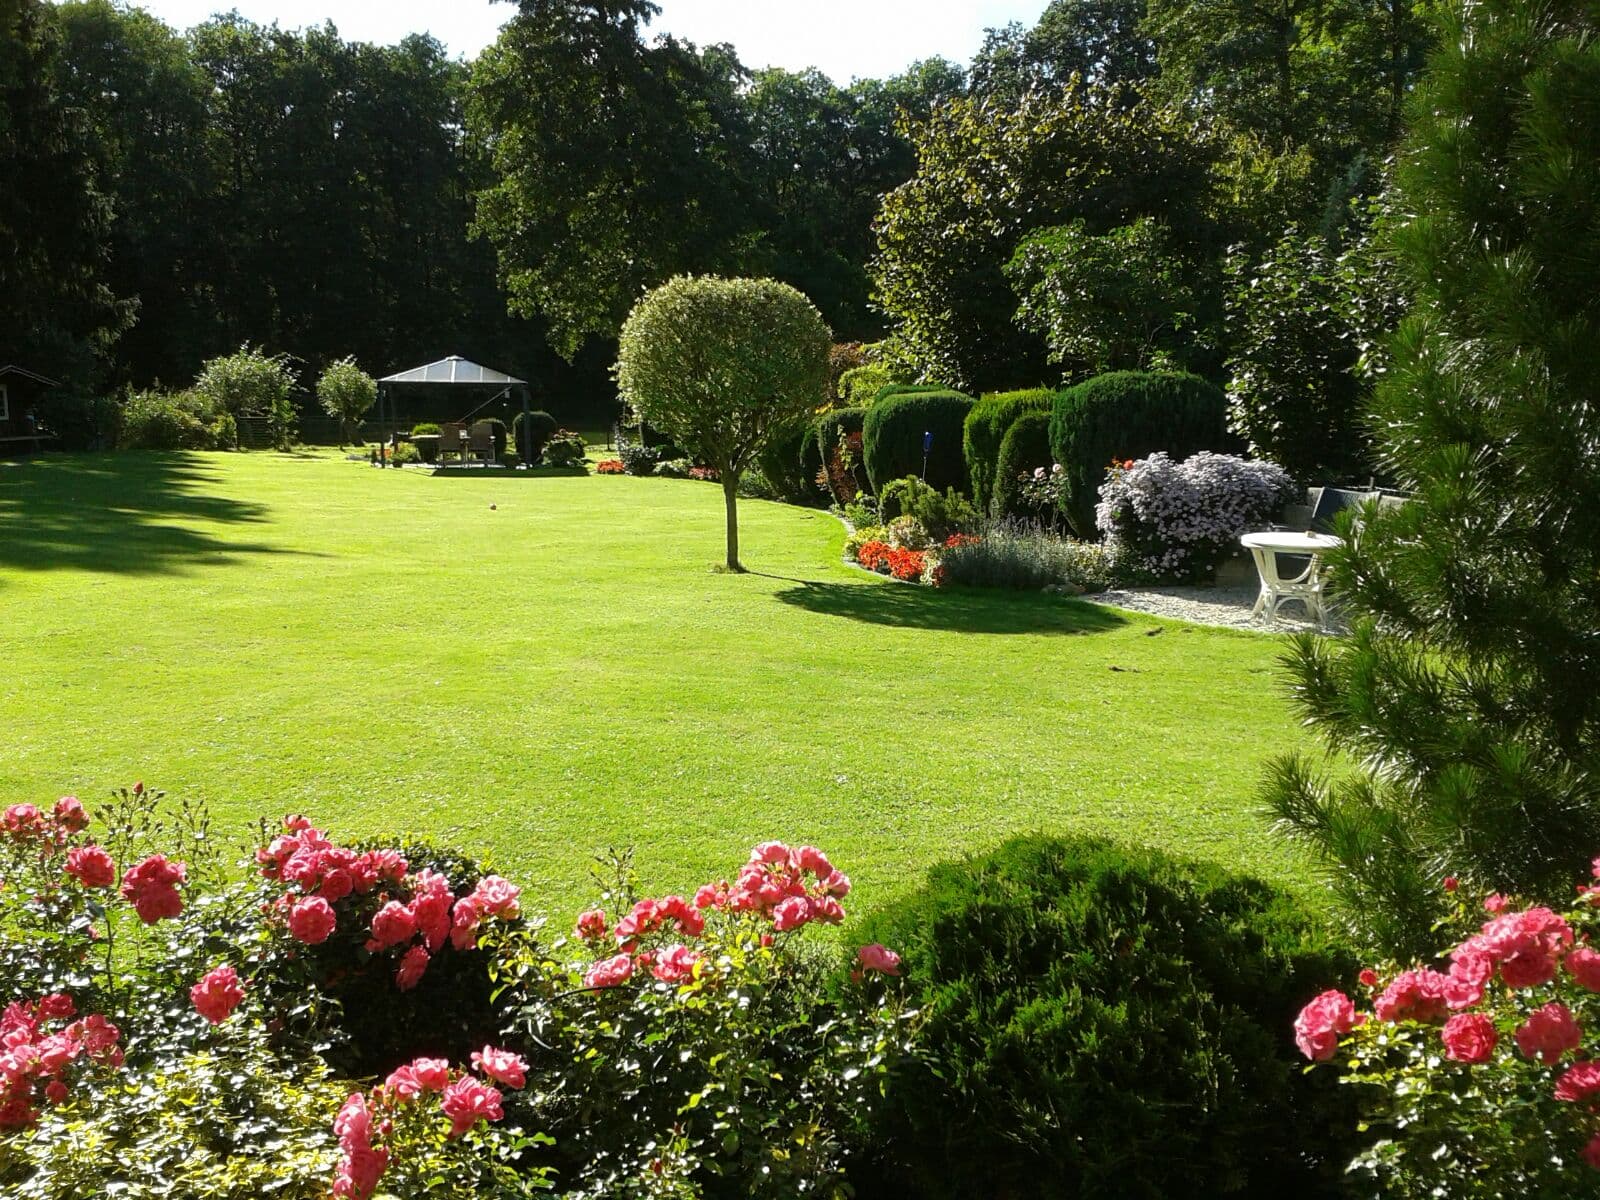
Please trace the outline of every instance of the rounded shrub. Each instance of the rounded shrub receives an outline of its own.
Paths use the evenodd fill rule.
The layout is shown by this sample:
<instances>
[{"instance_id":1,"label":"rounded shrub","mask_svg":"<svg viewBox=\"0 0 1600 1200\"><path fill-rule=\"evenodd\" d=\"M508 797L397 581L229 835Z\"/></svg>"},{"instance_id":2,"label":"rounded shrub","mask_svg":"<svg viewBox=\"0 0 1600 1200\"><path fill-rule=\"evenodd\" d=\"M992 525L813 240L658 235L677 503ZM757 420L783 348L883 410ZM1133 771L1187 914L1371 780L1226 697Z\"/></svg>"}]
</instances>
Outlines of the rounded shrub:
<instances>
[{"instance_id":1,"label":"rounded shrub","mask_svg":"<svg viewBox=\"0 0 1600 1200\"><path fill-rule=\"evenodd\" d=\"M922 888L865 920L846 942L889 944L901 953L913 1005L923 1011L922 1058L894 1076L873 1130L889 1195L1033 1198L1336 1195L1357 1122L1347 1089L1330 1088L1303 1072L1292 1038L1292 1020L1308 997L1353 978L1357 964L1290 896L1266 884L1213 867L1097 839L1030 836L1011 840L986 856L933 867Z\"/></svg>"},{"instance_id":2,"label":"rounded shrub","mask_svg":"<svg viewBox=\"0 0 1600 1200\"><path fill-rule=\"evenodd\" d=\"M963 448L974 500L980 511L990 512L994 497L1000 451L1005 436L1018 417L1030 413L1049 413L1055 393L1048 389L1039 388L986 394L973 405L964 425Z\"/></svg>"},{"instance_id":3,"label":"rounded shrub","mask_svg":"<svg viewBox=\"0 0 1600 1200\"><path fill-rule=\"evenodd\" d=\"M876 490L892 480L909 475L924 476L924 434L932 433L932 442L926 461L926 482L940 490L950 487L966 492L968 484L963 448L963 427L974 401L958 391L942 390L893 393L875 403L868 411L863 424L863 456L869 478Z\"/></svg>"},{"instance_id":4,"label":"rounded shrub","mask_svg":"<svg viewBox=\"0 0 1600 1200\"><path fill-rule=\"evenodd\" d=\"M1048 469L1053 465L1049 436L1051 413L1047 410L1025 412L1014 420L1004 434L997 454L990 510L997 514L1014 516L1037 515L1022 497L1020 476L1042 466Z\"/></svg>"},{"instance_id":5,"label":"rounded shrub","mask_svg":"<svg viewBox=\"0 0 1600 1200\"><path fill-rule=\"evenodd\" d=\"M540 409L517 413L513 421L513 435L521 461L529 465L537 463L547 443L559 427L555 419L548 413Z\"/></svg>"},{"instance_id":6,"label":"rounded shrub","mask_svg":"<svg viewBox=\"0 0 1600 1200\"><path fill-rule=\"evenodd\" d=\"M1113 460L1136 459L1162 449L1178 460L1200 451L1238 452L1243 446L1227 426L1227 400L1222 390L1199 376L1185 373L1122 371L1099 375L1058 394L1053 402L1049 443L1054 461L1062 465L1064 477L1062 507L1073 530L1079 537L1095 537L1095 507L1100 486Z\"/></svg>"}]
</instances>

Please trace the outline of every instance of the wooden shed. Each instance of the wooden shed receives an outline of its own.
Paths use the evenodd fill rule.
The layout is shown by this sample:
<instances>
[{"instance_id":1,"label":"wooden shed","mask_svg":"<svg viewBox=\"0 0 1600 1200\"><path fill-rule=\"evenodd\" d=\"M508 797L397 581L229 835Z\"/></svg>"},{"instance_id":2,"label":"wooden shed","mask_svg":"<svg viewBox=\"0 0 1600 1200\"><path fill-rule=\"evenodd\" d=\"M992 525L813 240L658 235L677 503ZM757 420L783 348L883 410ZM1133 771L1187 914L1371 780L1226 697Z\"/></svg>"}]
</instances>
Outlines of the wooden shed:
<instances>
[{"instance_id":1,"label":"wooden shed","mask_svg":"<svg viewBox=\"0 0 1600 1200\"><path fill-rule=\"evenodd\" d=\"M44 392L60 386L59 382L15 364L0 365L0 453L21 450L37 450L43 442L53 436L41 427L36 412L37 405Z\"/></svg>"}]
</instances>

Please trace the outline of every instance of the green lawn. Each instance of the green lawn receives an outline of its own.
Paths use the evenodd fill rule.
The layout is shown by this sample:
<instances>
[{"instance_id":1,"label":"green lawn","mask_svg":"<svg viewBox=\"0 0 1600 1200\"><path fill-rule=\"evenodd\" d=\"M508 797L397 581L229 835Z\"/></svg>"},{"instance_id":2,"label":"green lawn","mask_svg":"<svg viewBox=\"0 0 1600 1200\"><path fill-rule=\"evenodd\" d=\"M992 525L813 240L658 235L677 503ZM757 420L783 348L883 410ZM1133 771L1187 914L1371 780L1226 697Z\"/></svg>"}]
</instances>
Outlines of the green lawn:
<instances>
[{"instance_id":1,"label":"green lawn","mask_svg":"<svg viewBox=\"0 0 1600 1200\"><path fill-rule=\"evenodd\" d=\"M753 842L771 837L818 843L856 880L862 902L887 897L928 863L1026 829L1100 831L1187 851L1293 883L1303 864L1272 837L1251 806L1260 761L1300 740L1274 676L1274 639L1165 623L1052 596L934 591L881 581L840 563L843 530L829 515L765 502L740 504L747 576L712 571L721 553L721 490L702 483L621 477L464 479L379 471L331 457L255 453L54 457L0 467L0 708L6 717L0 779L3 802L94 795L133 779L206 799L226 829L297 809L347 835L413 828L492 855L558 912L582 902L591 853L632 844L646 884L680 887L734 869Z\"/></svg>"}]
</instances>

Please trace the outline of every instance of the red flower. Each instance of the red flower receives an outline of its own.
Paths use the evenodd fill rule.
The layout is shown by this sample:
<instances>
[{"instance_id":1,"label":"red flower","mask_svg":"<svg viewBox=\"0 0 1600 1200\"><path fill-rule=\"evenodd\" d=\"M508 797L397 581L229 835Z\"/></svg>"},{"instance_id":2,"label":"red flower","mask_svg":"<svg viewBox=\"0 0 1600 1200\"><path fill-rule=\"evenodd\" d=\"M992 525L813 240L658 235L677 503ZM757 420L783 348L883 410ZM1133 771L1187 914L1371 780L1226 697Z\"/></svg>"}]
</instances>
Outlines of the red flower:
<instances>
[{"instance_id":1,"label":"red flower","mask_svg":"<svg viewBox=\"0 0 1600 1200\"><path fill-rule=\"evenodd\" d=\"M75 848L69 852L64 870L66 874L87 888L94 889L111 887L116 881L116 868L111 856L102 848L92 845Z\"/></svg>"},{"instance_id":2,"label":"red flower","mask_svg":"<svg viewBox=\"0 0 1600 1200\"><path fill-rule=\"evenodd\" d=\"M169 862L164 855L157 854L147 858L124 873L120 891L124 898L132 903L142 922L153 924L163 919L176 917L182 912L183 902L175 886L186 878L186 865L180 862Z\"/></svg>"},{"instance_id":3,"label":"red flower","mask_svg":"<svg viewBox=\"0 0 1600 1200\"><path fill-rule=\"evenodd\" d=\"M317 895L300 900L289 911L288 928L291 936L304 944L313 945L326 941L335 929L336 918L332 908L327 901Z\"/></svg>"},{"instance_id":4,"label":"red flower","mask_svg":"<svg viewBox=\"0 0 1600 1200\"><path fill-rule=\"evenodd\" d=\"M233 966L222 966L210 972L191 988L190 996L195 1009L210 1023L219 1024L226 1019L243 999L244 992Z\"/></svg>"},{"instance_id":5,"label":"red flower","mask_svg":"<svg viewBox=\"0 0 1600 1200\"><path fill-rule=\"evenodd\" d=\"M600 460L596 466L596 474L609 475L619 475L625 473L624 466L620 459Z\"/></svg>"}]
</instances>

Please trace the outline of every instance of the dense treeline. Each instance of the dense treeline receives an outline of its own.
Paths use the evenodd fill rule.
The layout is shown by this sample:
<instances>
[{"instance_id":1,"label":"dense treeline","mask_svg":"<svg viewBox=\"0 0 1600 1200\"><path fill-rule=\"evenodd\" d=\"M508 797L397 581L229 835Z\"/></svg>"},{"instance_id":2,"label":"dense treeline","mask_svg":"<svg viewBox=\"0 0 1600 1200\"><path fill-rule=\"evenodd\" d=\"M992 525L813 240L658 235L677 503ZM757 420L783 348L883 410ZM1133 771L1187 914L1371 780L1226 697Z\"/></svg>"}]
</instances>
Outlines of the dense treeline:
<instances>
[{"instance_id":1,"label":"dense treeline","mask_svg":"<svg viewBox=\"0 0 1600 1200\"><path fill-rule=\"evenodd\" d=\"M970 68L934 59L891 79L835 84L817 71L748 70L728 45L701 47L648 32L649 0L523 0L476 64L455 61L426 36L385 47L344 41L331 25L293 32L223 15L181 34L146 13L100 0L3 0L5 120L0 122L0 361L28 361L89 391L190 381L204 359L246 343L289 354L312 373L347 353L377 373L455 351L525 374L558 412L599 414L615 394L607 375L621 321L642 291L681 271L774 276L807 293L841 341L888 337L883 353L905 375L976 389L1053 384L1108 367L1170 365L1246 379L1245 413L1279 392L1337 388L1328 379L1277 379L1274 363L1242 363L1234 328L1293 326L1345 375L1359 353L1328 354L1327 341L1359 345L1370 329L1247 312L1258 264L1319 263L1365 243L1362 198L1377 193L1425 41L1410 0L1232 0L1200 6L1165 0L1054 0L1035 26L993 30ZM1299 347L1276 346L1276 364L1297 362ZM1291 308L1299 288L1266 289Z\"/></svg>"}]
</instances>

